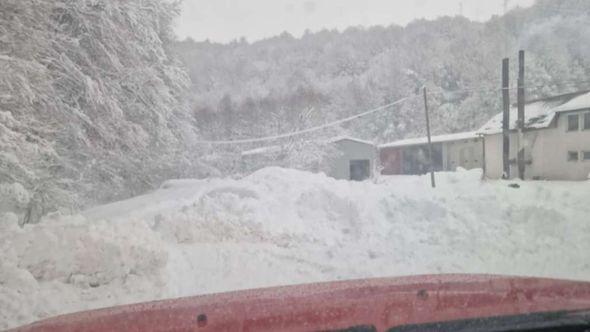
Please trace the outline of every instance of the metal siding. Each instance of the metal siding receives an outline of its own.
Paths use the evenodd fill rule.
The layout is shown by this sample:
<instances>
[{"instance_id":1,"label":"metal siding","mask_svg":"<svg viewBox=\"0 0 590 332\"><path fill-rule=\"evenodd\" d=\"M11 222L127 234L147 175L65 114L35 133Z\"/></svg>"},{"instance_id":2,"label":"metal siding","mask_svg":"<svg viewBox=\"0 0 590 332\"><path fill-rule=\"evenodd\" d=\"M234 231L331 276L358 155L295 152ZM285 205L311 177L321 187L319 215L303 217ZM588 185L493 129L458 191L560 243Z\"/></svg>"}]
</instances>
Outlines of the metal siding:
<instances>
[{"instance_id":1,"label":"metal siding","mask_svg":"<svg viewBox=\"0 0 590 332\"><path fill-rule=\"evenodd\" d=\"M452 142L446 142L445 156L447 162L445 166L445 170L450 171L455 171L458 166L468 170L470 169L483 168L483 153L482 140L478 138L479 139L471 139ZM467 155L464 156L463 160L460 159L462 149Z\"/></svg>"},{"instance_id":2,"label":"metal siding","mask_svg":"<svg viewBox=\"0 0 590 332\"><path fill-rule=\"evenodd\" d=\"M341 154L339 157L334 160L331 168L331 172L329 175L337 179L350 180L350 160L370 160L371 177L374 175L375 161L377 158L377 150L375 146L369 145L354 141L346 140L335 142Z\"/></svg>"}]
</instances>

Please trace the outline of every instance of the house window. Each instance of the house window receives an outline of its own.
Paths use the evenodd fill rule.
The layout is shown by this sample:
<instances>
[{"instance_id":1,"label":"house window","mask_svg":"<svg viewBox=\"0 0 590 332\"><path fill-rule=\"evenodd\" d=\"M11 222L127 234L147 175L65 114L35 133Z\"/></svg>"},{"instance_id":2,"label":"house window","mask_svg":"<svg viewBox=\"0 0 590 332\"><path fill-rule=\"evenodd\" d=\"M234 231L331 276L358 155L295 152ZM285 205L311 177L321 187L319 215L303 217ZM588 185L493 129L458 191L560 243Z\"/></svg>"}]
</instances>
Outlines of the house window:
<instances>
[{"instance_id":1,"label":"house window","mask_svg":"<svg viewBox=\"0 0 590 332\"><path fill-rule=\"evenodd\" d=\"M568 131L578 131L579 129L579 118L578 114L574 114L572 115L568 115Z\"/></svg>"},{"instance_id":2,"label":"house window","mask_svg":"<svg viewBox=\"0 0 590 332\"><path fill-rule=\"evenodd\" d=\"M584 129L586 130L590 130L590 112L584 114Z\"/></svg>"},{"instance_id":3,"label":"house window","mask_svg":"<svg viewBox=\"0 0 590 332\"><path fill-rule=\"evenodd\" d=\"M568 161L573 162L577 162L579 159L579 155L577 151L569 151L568 154Z\"/></svg>"},{"instance_id":4,"label":"house window","mask_svg":"<svg viewBox=\"0 0 590 332\"><path fill-rule=\"evenodd\" d=\"M584 156L582 157L584 161L590 161L590 151L583 151L582 155Z\"/></svg>"}]
</instances>

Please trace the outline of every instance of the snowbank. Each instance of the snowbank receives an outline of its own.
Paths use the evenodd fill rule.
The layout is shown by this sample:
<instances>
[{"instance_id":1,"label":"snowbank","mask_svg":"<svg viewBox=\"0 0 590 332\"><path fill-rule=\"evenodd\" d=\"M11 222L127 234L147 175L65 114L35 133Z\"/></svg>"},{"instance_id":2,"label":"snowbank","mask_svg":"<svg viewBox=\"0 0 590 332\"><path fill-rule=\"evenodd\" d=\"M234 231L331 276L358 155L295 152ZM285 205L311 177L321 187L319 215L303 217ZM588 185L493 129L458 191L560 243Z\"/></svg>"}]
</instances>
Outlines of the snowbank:
<instances>
[{"instance_id":1,"label":"snowbank","mask_svg":"<svg viewBox=\"0 0 590 332\"><path fill-rule=\"evenodd\" d=\"M0 329L59 314L119 304L247 288L344 279L434 273L492 273L541 276L590 280L590 230L589 215L590 183L523 182L520 189L509 188L505 182L480 182L480 171L438 174L438 189L431 190L428 177L397 176L381 178L372 182L355 183L334 180L325 176L278 168L267 168L243 179L182 180L168 181L158 190L146 195L88 210L78 216L47 216L40 225L17 226L17 218L11 214L0 215Z\"/></svg>"}]
</instances>

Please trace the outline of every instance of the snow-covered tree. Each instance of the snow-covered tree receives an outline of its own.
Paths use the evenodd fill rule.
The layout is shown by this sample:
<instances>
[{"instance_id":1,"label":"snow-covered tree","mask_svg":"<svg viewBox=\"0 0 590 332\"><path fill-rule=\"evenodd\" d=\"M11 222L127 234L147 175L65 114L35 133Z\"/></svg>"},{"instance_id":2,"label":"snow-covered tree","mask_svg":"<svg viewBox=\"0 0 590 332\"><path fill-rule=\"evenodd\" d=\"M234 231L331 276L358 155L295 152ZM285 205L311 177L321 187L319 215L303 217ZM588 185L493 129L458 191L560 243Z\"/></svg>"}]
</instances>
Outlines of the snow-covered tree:
<instances>
[{"instance_id":1,"label":"snow-covered tree","mask_svg":"<svg viewBox=\"0 0 590 332\"><path fill-rule=\"evenodd\" d=\"M61 207L77 208L87 204L117 199L141 192L168 177L194 174L198 171L196 151L189 149L196 137L195 122L189 111L189 105L185 102L191 80L167 52L167 45L173 41L171 23L178 13L178 4L159 0L1 0L0 5L0 174L0 185L20 185L31 194L26 215L31 222L38 219L35 215Z\"/></svg>"},{"instance_id":2,"label":"snow-covered tree","mask_svg":"<svg viewBox=\"0 0 590 332\"><path fill-rule=\"evenodd\" d=\"M475 129L500 109L500 65L503 57L509 56L513 59L512 84L516 81L517 52L520 48L527 50L527 94L531 99L590 87L587 77L590 70L589 10L590 2L583 0L539 0L534 6L524 9L516 9L503 16L494 17L486 23L473 22L463 17L444 17L433 21L417 20L404 27L397 26L366 28L351 28L341 32L327 30L306 34L298 40L287 34L249 44L244 42L225 45L187 40L173 44L174 48L190 71L195 107L211 109L213 113L223 113L220 101L228 94L240 120L234 128L234 136L247 137L273 134L278 126L283 132L294 129L293 118L303 109L314 108L317 115L309 124L316 125L347 116L388 103L404 96L417 95L415 100L343 126L339 130L351 135L382 142L399 138L424 134L423 108L419 94L424 83L431 89L433 132L440 133ZM202 123L203 135L213 137L215 133ZM277 115L282 124L276 125ZM476 91L460 91L472 88Z\"/></svg>"}]
</instances>

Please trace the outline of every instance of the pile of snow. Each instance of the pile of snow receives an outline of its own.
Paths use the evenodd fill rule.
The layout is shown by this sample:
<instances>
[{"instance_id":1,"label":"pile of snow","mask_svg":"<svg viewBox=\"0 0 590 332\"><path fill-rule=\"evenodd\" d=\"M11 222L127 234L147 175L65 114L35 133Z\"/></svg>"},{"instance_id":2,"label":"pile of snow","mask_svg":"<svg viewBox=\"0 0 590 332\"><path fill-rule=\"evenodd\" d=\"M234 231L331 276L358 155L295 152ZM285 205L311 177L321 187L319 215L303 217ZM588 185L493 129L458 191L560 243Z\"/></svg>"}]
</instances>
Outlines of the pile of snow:
<instances>
[{"instance_id":1,"label":"pile of snow","mask_svg":"<svg viewBox=\"0 0 590 332\"><path fill-rule=\"evenodd\" d=\"M397 176L359 183L335 180L322 175L277 168L266 168L243 179L178 180L166 182L158 191L128 200L94 208L76 216L49 215L39 224L19 228L15 214L0 215L0 329L63 313L134 302L248 288L345 279L435 273L491 273L541 276L590 280L590 264L586 258L590 250L589 183L521 182L520 189L509 188L505 182L482 182L480 170L438 174L438 189L429 188L429 177Z\"/></svg>"}]
</instances>

